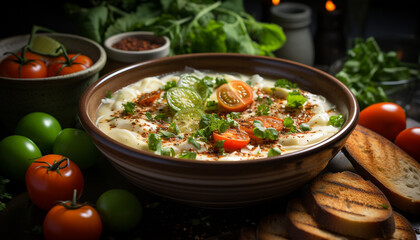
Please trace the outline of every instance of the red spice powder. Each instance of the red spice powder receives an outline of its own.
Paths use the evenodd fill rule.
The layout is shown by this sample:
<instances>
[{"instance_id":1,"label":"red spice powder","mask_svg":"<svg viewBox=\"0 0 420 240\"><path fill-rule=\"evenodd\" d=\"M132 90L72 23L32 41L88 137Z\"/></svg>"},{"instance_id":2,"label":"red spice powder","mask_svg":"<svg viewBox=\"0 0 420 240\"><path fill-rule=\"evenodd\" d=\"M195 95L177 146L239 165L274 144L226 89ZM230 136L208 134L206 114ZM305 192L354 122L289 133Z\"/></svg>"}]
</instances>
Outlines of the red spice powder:
<instances>
[{"instance_id":1,"label":"red spice powder","mask_svg":"<svg viewBox=\"0 0 420 240\"><path fill-rule=\"evenodd\" d=\"M133 37L129 37L121 40L113 44L112 47L117 49L131 51L141 51L154 49L162 46L164 44L159 43L155 43L149 40Z\"/></svg>"}]
</instances>

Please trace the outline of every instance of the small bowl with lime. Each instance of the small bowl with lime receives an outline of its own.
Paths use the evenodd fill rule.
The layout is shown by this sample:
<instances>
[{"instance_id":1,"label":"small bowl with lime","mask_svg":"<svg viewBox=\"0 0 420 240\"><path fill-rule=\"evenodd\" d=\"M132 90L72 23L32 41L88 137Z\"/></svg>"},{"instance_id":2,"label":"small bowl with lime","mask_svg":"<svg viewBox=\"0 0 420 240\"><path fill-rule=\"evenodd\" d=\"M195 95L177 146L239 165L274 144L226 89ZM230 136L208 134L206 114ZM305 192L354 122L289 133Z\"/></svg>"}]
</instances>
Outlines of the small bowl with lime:
<instances>
[{"instance_id":1,"label":"small bowl with lime","mask_svg":"<svg viewBox=\"0 0 420 240\"><path fill-rule=\"evenodd\" d=\"M77 35L64 33L39 33L33 34L14 36L0 40L0 106L5 117L2 117L1 124L3 128L13 131L18 120L25 115L31 112L45 112L50 114L57 118L64 127L70 127L77 123L77 106L79 99L83 92L87 87L98 79L100 70L103 68L106 62L106 53L102 46L91 40ZM72 53L83 55L91 59L92 63L88 68L79 70L69 74L48 76L48 66L57 60L64 52L69 53L68 56ZM15 61L5 60L14 55L24 58L25 64L22 64L19 70L19 76L9 75L4 73L15 67L20 65ZM37 71L31 67L40 65L39 66L47 68L47 76L43 75L31 75L30 71ZM34 54L42 57L33 60L29 58ZM31 68L28 75L23 74L27 67ZM27 53L22 56L21 52L24 47ZM80 65L74 59L74 65Z\"/></svg>"}]
</instances>

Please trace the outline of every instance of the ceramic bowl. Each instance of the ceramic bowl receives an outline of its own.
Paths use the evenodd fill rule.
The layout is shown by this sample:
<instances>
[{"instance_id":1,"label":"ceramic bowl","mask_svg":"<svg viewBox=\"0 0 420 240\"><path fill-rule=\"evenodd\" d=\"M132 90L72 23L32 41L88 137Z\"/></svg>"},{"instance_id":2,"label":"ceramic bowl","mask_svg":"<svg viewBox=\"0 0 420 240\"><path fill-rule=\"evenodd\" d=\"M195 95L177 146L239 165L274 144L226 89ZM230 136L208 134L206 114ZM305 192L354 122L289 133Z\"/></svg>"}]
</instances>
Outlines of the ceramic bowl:
<instances>
[{"instance_id":1,"label":"ceramic bowl","mask_svg":"<svg viewBox=\"0 0 420 240\"><path fill-rule=\"evenodd\" d=\"M98 147L121 174L136 186L153 193L180 202L197 206L213 208L226 208L243 206L285 195L297 189L312 179L323 170L331 159L339 152L348 136L356 126L359 112L356 100L349 89L337 79L327 73L305 65L277 58L228 53L205 53L201 54L181 55L153 60L128 66L105 76L89 87L82 96L79 106L79 117L86 131L91 136ZM345 123L341 130L331 137L315 145L300 151L273 157L244 161L215 161L211 162L182 159L157 155L150 152L134 149L116 141L106 135L96 127L96 113L103 99L109 91L116 91L127 85L146 77L155 76L185 70L186 66L201 70L210 70L218 72L232 72L250 75L257 74L272 79L285 78L298 83L301 88L324 96L335 105L345 118Z\"/></svg>"},{"instance_id":2,"label":"ceramic bowl","mask_svg":"<svg viewBox=\"0 0 420 240\"><path fill-rule=\"evenodd\" d=\"M170 41L168 37L162 36L155 36L153 32L137 31L127 32L114 35L108 38L104 42L104 47L107 53L109 60L105 68L108 72L129 64L134 63L145 61L168 56L170 49ZM132 37L150 41L154 43L163 44L163 45L157 48L149 50L138 51L134 51L122 50L113 47L114 44L128 37Z\"/></svg>"},{"instance_id":3,"label":"ceramic bowl","mask_svg":"<svg viewBox=\"0 0 420 240\"><path fill-rule=\"evenodd\" d=\"M77 108L79 99L85 89L91 84L97 80L99 76L99 72L104 66L106 62L106 55L105 51L100 45L95 42L83 37L75 35L62 33L50 33L45 35L49 36L63 44L66 48L68 53L81 53L91 58L93 62L92 66L82 71L67 75L44 78L32 79L24 79L0 77L0 108L4 117L1 118L2 123L6 129L13 131L18 120L26 114L31 112L38 111L46 112L51 114L58 119L63 127L70 127L77 123ZM3 53L10 51L17 52L28 42L29 35L19 35L0 40L0 50L1 58L4 58Z\"/></svg>"}]
</instances>

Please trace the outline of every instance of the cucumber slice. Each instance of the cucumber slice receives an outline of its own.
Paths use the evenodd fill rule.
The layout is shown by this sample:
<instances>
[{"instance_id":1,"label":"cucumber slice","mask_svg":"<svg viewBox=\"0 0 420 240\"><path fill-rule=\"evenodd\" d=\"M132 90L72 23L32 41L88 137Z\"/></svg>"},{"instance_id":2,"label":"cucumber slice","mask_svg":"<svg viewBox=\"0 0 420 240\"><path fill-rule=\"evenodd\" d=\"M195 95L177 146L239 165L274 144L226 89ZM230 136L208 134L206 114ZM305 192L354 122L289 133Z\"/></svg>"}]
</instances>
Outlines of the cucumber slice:
<instances>
[{"instance_id":1,"label":"cucumber slice","mask_svg":"<svg viewBox=\"0 0 420 240\"><path fill-rule=\"evenodd\" d=\"M199 129L199 124L203 114L203 110L196 108L186 108L177 112L174 116L172 121L173 123L174 121L181 133L192 133L197 130Z\"/></svg>"},{"instance_id":2,"label":"cucumber slice","mask_svg":"<svg viewBox=\"0 0 420 240\"><path fill-rule=\"evenodd\" d=\"M181 110L181 109L190 108L197 108L202 109L203 107L203 102L201 97L198 93L191 89L184 87L174 87L170 89L169 89L166 94L166 98L169 106L173 111L177 112Z\"/></svg>"},{"instance_id":3,"label":"cucumber slice","mask_svg":"<svg viewBox=\"0 0 420 240\"><path fill-rule=\"evenodd\" d=\"M205 85L202 81L202 80L193 75L187 74L183 74L178 81L177 84L178 87L184 87L189 88L197 92L201 97L204 101L211 93L212 89Z\"/></svg>"}]
</instances>

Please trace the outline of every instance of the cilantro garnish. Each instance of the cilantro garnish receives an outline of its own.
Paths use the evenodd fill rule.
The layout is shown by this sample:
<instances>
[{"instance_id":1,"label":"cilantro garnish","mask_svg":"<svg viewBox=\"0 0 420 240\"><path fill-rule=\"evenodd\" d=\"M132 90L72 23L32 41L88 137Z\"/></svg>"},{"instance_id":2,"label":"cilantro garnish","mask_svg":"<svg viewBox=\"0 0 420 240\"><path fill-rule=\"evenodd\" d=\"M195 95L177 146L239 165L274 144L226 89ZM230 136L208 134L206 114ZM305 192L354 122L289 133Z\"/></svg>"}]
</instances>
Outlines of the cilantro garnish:
<instances>
[{"instance_id":1,"label":"cilantro garnish","mask_svg":"<svg viewBox=\"0 0 420 240\"><path fill-rule=\"evenodd\" d=\"M169 90L169 89L177 86L177 82L174 80L167 82L163 87L162 85L161 89L166 91Z\"/></svg>"},{"instance_id":2,"label":"cilantro garnish","mask_svg":"<svg viewBox=\"0 0 420 240\"><path fill-rule=\"evenodd\" d=\"M219 105L218 106L218 102L211 100L206 102L206 108L205 106L206 111L215 111L217 110Z\"/></svg>"},{"instance_id":3,"label":"cilantro garnish","mask_svg":"<svg viewBox=\"0 0 420 240\"><path fill-rule=\"evenodd\" d=\"M294 120L290 117L286 117L283 121L283 123L284 127L289 129L289 132L287 133L295 133L297 132L297 128L294 124Z\"/></svg>"},{"instance_id":4,"label":"cilantro garnish","mask_svg":"<svg viewBox=\"0 0 420 240\"><path fill-rule=\"evenodd\" d=\"M253 124L255 128L253 130L254 135L259 138L269 140L274 140L278 139L279 136L277 130L273 128L265 128L262 123L262 122L258 120L254 120Z\"/></svg>"},{"instance_id":5,"label":"cilantro garnish","mask_svg":"<svg viewBox=\"0 0 420 240\"><path fill-rule=\"evenodd\" d=\"M108 90L106 96L106 98L112 98L112 91Z\"/></svg>"},{"instance_id":6,"label":"cilantro garnish","mask_svg":"<svg viewBox=\"0 0 420 240\"><path fill-rule=\"evenodd\" d=\"M162 147L162 140L161 135L162 133L157 134L155 133L150 133L148 136L148 148L153 151L157 154L168 156L173 156L175 155L175 151L171 147L167 148Z\"/></svg>"},{"instance_id":7,"label":"cilantro garnish","mask_svg":"<svg viewBox=\"0 0 420 240\"><path fill-rule=\"evenodd\" d=\"M269 107L269 106L264 103L260 105L258 105L257 110L257 114L258 116L269 115L270 108Z\"/></svg>"},{"instance_id":8,"label":"cilantro garnish","mask_svg":"<svg viewBox=\"0 0 420 240\"><path fill-rule=\"evenodd\" d=\"M123 113L126 114L134 114L134 111L136 104L132 102L128 102L124 104L123 102L122 106L124 107Z\"/></svg>"},{"instance_id":9,"label":"cilantro garnish","mask_svg":"<svg viewBox=\"0 0 420 240\"><path fill-rule=\"evenodd\" d=\"M184 151L178 156L178 158L187 159L194 159L192 160L196 159L197 153L194 152Z\"/></svg>"},{"instance_id":10,"label":"cilantro garnish","mask_svg":"<svg viewBox=\"0 0 420 240\"><path fill-rule=\"evenodd\" d=\"M146 112L145 115L148 119L149 121L153 121L153 118L151 113L150 112Z\"/></svg>"},{"instance_id":11,"label":"cilantro garnish","mask_svg":"<svg viewBox=\"0 0 420 240\"><path fill-rule=\"evenodd\" d=\"M306 123L302 123L299 125L299 129L302 131L310 131L311 130L310 126Z\"/></svg>"},{"instance_id":12,"label":"cilantro garnish","mask_svg":"<svg viewBox=\"0 0 420 240\"><path fill-rule=\"evenodd\" d=\"M277 156L277 155L281 155L281 150L276 147L272 148L270 148L267 154L268 157Z\"/></svg>"},{"instance_id":13,"label":"cilantro garnish","mask_svg":"<svg viewBox=\"0 0 420 240\"><path fill-rule=\"evenodd\" d=\"M287 106L296 108L301 106L306 102L306 98L297 90L296 89L291 92L288 93L287 100Z\"/></svg>"},{"instance_id":14,"label":"cilantro garnish","mask_svg":"<svg viewBox=\"0 0 420 240\"><path fill-rule=\"evenodd\" d=\"M217 88L226 83L228 83L226 79L222 77L216 77L216 88Z\"/></svg>"},{"instance_id":15,"label":"cilantro garnish","mask_svg":"<svg viewBox=\"0 0 420 240\"><path fill-rule=\"evenodd\" d=\"M344 124L344 118L342 114L337 115L339 116L330 116L329 120L329 124L330 124L335 127L339 128L340 127Z\"/></svg>"},{"instance_id":16,"label":"cilantro garnish","mask_svg":"<svg viewBox=\"0 0 420 240\"><path fill-rule=\"evenodd\" d=\"M200 149L201 149L201 145L199 144L198 143L193 137L188 137L188 143L192 144L195 148Z\"/></svg>"},{"instance_id":17,"label":"cilantro garnish","mask_svg":"<svg viewBox=\"0 0 420 240\"><path fill-rule=\"evenodd\" d=\"M277 87L285 88L287 89L291 89L298 88L298 84L290 82L289 80L282 78L283 79L279 79L276 81L274 86Z\"/></svg>"}]
</instances>

